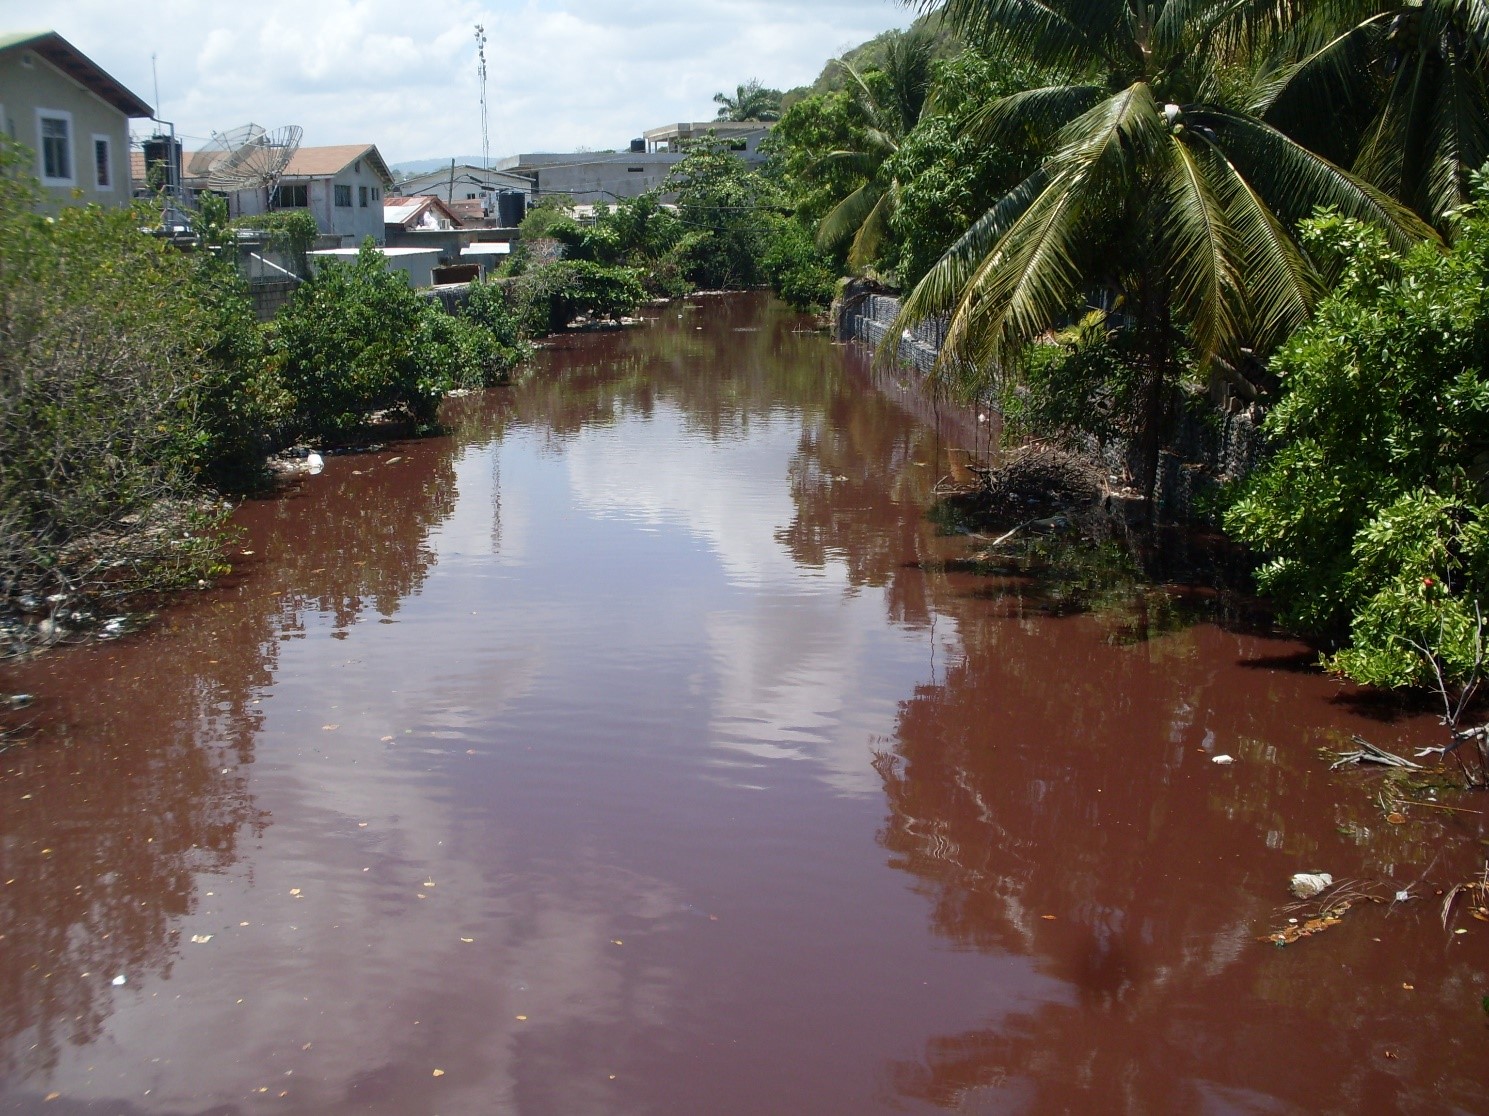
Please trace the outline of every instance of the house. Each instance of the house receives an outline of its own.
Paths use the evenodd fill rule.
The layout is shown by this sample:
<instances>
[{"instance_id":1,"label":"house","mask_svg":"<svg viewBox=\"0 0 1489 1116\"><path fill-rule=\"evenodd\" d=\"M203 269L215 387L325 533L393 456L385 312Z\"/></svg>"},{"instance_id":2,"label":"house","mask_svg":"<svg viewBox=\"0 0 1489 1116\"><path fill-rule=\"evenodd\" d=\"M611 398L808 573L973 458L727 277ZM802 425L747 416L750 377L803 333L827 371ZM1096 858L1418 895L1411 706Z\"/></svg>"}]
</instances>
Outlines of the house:
<instances>
[{"instance_id":1,"label":"house","mask_svg":"<svg viewBox=\"0 0 1489 1116\"><path fill-rule=\"evenodd\" d=\"M35 175L42 187L44 204L53 209L73 202L125 206L131 202L129 120L153 116L152 108L54 31L0 34L0 129L35 152Z\"/></svg>"},{"instance_id":2,"label":"house","mask_svg":"<svg viewBox=\"0 0 1489 1116\"><path fill-rule=\"evenodd\" d=\"M394 178L374 144L358 144L337 146L298 147L274 187L239 190L228 196L231 217L252 216L272 210L306 209L313 216L324 239L335 239L343 247L356 247L369 237L379 244L385 243L383 200ZM200 188L206 184L186 179L186 186Z\"/></svg>"},{"instance_id":3,"label":"house","mask_svg":"<svg viewBox=\"0 0 1489 1116\"><path fill-rule=\"evenodd\" d=\"M412 232L416 230L445 231L460 228L462 224L460 217L436 196L415 196L411 197L393 197L385 199L383 209L385 226L391 231L395 228L401 232Z\"/></svg>"},{"instance_id":4,"label":"house","mask_svg":"<svg viewBox=\"0 0 1489 1116\"><path fill-rule=\"evenodd\" d=\"M512 193L530 195L535 187L530 178L494 169L461 164L407 177L398 183L396 191L404 196L427 195L441 197L447 204L459 201L485 200ZM487 207L487 216L494 215L495 204Z\"/></svg>"}]
</instances>

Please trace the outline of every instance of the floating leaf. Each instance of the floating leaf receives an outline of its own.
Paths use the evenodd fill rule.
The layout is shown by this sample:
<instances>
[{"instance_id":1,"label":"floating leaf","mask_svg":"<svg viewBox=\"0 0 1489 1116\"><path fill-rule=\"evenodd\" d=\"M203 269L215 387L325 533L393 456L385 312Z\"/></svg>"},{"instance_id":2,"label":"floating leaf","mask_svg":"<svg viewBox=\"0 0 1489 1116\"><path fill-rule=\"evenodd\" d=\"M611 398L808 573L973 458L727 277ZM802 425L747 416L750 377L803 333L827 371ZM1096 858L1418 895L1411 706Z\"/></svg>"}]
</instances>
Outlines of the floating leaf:
<instances>
[{"instance_id":1,"label":"floating leaf","mask_svg":"<svg viewBox=\"0 0 1489 1116\"><path fill-rule=\"evenodd\" d=\"M440 1077L445 1075L445 1071L440 1068L435 1068L432 1072L432 1076L436 1077Z\"/></svg>"}]
</instances>

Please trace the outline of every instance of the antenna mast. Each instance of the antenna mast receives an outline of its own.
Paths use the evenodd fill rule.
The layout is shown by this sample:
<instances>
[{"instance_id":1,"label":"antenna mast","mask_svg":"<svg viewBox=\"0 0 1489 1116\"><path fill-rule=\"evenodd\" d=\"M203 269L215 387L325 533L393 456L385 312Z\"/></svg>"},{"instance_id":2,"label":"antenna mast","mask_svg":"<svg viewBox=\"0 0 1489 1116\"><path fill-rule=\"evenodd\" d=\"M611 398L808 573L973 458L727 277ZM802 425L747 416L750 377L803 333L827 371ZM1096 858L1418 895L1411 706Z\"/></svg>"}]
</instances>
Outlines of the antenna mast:
<instances>
[{"instance_id":1,"label":"antenna mast","mask_svg":"<svg viewBox=\"0 0 1489 1116\"><path fill-rule=\"evenodd\" d=\"M478 73L480 84L480 102L483 169L489 169L489 143L487 97L487 69L484 49L487 41L484 25L477 23L475 27L475 37L478 53Z\"/></svg>"}]
</instances>

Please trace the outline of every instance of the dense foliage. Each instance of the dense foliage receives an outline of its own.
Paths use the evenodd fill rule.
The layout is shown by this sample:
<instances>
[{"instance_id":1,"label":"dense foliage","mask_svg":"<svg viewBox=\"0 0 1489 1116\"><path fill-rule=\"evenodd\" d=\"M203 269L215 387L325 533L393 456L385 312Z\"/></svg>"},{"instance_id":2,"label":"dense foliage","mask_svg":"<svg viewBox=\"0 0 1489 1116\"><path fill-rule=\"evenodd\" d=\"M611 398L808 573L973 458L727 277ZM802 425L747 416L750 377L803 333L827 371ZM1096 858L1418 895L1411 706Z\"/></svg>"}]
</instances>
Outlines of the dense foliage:
<instances>
[{"instance_id":1,"label":"dense foliage","mask_svg":"<svg viewBox=\"0 0 1489 1116\"><path fill-rule=\"evenodd\" d=\"M1335 668L1361 681L1390 686L1435 683L1434 658L1450 683L1466 681L1474 670L1482 619L1489 616L1489 191L1481 185L1475 202L1456 219L1456 244L1446 255L1426 245L1404 256L1389 249L1379 231L1332 214L1308 225L1309 246L1338 257L1344 278L1314 319L1284 346L1273 363L1285 388L1265 427L1277 453L1252 477L1225 519L1230 530L1266 557L1259 581L1278 601L1288 623L1306 631L1349 639L1331 661Z\"/></svg>"},{"instance_id":2,"label":"dense foliage","mask_svg":"<svg viewBox=\"0 0 1489 1116\"><path fill-rule=\"evenodd\" d=\"M209 533L218 514L197 501L194 478L213 437L200 412L204 389L215 394L226 382L213 357L230 355L214 330L233 310L204 300L191 258L138 232L142 213L68 206L53 219L38 214L36 188L23 170L31 161L10 141L0 139L0 608L67 617L93 599L176 584L203 575L213 559Z\"/></svg>"},{"instance_id":3,"label":"dense foliage","mask_svg":"<svg viewBox=\"0 0 1489 1116\"><path fill-rule=\"evenodd\" d=\"M269 328L269 358L291 400L289 421L295 437L340 439L352 434L374 412L398 410L420 424L432 423L439 400L452 388L478 386L491 382L511 364L512 352L474 317L449 315L436 303L415 293L402 273L389 271L381 255L368 243L352 263L328 265L300 286Z\"/></svg>"}]
</instances>

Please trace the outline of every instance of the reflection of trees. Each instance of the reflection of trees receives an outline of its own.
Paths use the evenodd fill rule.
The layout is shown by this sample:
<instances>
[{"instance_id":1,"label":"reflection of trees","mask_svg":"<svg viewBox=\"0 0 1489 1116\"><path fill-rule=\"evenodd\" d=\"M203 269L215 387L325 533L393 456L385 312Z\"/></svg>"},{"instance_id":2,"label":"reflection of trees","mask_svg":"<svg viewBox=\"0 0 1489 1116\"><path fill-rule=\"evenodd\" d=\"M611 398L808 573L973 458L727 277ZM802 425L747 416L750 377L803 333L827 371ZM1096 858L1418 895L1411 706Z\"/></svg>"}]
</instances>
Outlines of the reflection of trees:
<instances>
[{"instance_id":1,"label":"reflection of trees","mask_svg":"<svg viewBox=\"0 0 1489 1116\"><path fill-rule=\"evenodd\" d=\"M452 443L427 440L379 454L333 461L330 470L278 500L255 502L240 511L248 572L168 615L152 631L123 644L57 653L12 673L5 688L36 690L38 730L0 757L0 1075L54 1066L64 1045L97 1039L117 997L129 996L148 977L169 977L181 921L199 910L199 876L228 870L237 861L239 834L268 824L248 792L247 773L262 719L256 699L273 681L282 633L305 630L307 612L324 613L341 632L370 607L387 616L421 585L433 560L427 535L454 507ZM122 989L110 983L117 974L128 978Z\"/></svg>"},{"instance_id":2,"label":"reflection of trees","mask_svg":"<svg viewBox=\"0 0 1489 1116\"><path fill-rule=\"evenodd\" d=\"M1235 963L1266 927L1280 879L1334 850L1334 824L1370 823L1366 801L1336 817L1312 818L1326 773L1307 745L1331 742L1294 724L1295 703L1275 674L1221 670L1238 655L1234 637L1204 626L1134 643L1125 620L1113 634L1095 617L1039 620L1032 586L954 576L938 584L937 605L955 616L965 651L939 685L923 686L902 706L894 746L877 760L890 812L880 837L892 865L908 873L930 904L933 930L962 947L1032 956L1040 970L1066 984L1076 1003L1049 1003L976 1031L930 1040L921 1059L890 1068L900 1093L949 1107L1016 1081L1038 1093L1041 1108L1079 1107L1100 1095L1114 1112L1197 1110L1206 1104L1191 1080L1187 1104L1175 1078L1227 1064L1204 1056L1205 1044L1252 1043L1287 1066L1290 1056L1264 1033L1277 1022L1231 1019L1222 1004L1258 993ZM1347 973L1353 953L1371 948L1359 934L1339 945L1345 963L1336 982L1320 987L1316 970L1303 979L1296 970L1263 994L1282 1012L1305 1006L1327 1019L1329 1002L1362 1002ZM1366 874L1410 880L1424 868L1430 843L1387 836L1371 846ZM1204 749L1238 756L1245 778L1215 768ZM1193 1015L1206 987L1217 1010ZM1256 1077L1237 1071L1238 1089ZM1172 1021L1187 1012L1183 1032Z\"/></svg>"}]
</instances>

